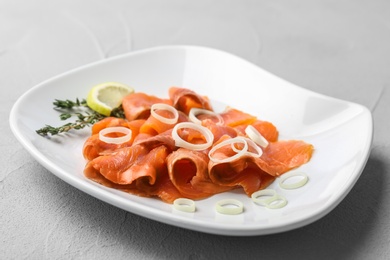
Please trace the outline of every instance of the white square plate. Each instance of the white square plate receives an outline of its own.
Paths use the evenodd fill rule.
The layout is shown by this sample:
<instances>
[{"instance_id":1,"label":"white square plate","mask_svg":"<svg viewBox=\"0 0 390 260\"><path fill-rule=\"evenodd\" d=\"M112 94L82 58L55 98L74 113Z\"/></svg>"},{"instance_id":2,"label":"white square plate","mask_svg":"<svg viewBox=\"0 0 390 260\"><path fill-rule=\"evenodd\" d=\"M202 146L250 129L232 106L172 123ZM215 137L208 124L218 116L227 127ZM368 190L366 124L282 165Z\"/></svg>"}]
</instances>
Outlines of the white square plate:
<instances>
[{"instance_id":1,"label":"white square plate","mask_svg":"<svg viewBox=\"0 0 390 260\"><path fill-rule=\"evenodd\" d=\"M51 172L71 185L97 198L130 212L168 224L203 232L225 235L260 235L281 232L304 226L322 217L332 210L349 192L359 177L369 156L373 129L371 113L363 106L318 94L301 88L283 80L242 59L221 51L202 47L188 46L167 46L134 52L81 67L46 81L34 87L27 92L15 103L10 115L10 125L16 137L32 156ZM279 130L281 139L300 139L314 145L315 151L310 162L299 168L309 175L309 182L302 188L295 190L281 190L275 181L271 186L287 198L288 204L284 208L272 210L256 205L240 190L219 194L207 199L196 201L196 213L181 213L173 210L171 205L154 198L143 198L101 186L85 178L83 174L85 163L82 154L82 146L89 134L89 128L49 139L38 135L35 131L45 125L62 125L57 111L53 110L52 102L56 99L68 99L85 98L91 86L108 81L116 81L132 86L138 91L168 98L168 87L175 86L189 88L212 99L215 110L221 110L228 105L257 116L260 119L272 122ZM236 198L244 203L244 213L233 216L223 215L215 211L214 204L222 198Z\"/></svg>"}]
</instances>

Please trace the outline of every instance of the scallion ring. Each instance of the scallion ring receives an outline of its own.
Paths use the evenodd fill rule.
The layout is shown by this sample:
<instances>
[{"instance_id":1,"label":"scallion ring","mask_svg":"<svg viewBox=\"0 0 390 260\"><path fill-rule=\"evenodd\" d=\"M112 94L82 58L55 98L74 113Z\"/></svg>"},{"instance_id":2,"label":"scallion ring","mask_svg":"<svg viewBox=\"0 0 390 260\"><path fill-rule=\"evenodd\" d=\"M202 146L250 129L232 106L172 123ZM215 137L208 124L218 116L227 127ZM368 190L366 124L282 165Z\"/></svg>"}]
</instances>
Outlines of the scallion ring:
<instances>
[{"instance_id":1,"label":"scallion ring","mask_svg":"<svg viewBox=\"0 0 390 260\"><path fill-rule=\"evenodd\" d=\"M193 200L185 198L179 198L175 200L174 200L173 204L174 208L180 211L186 212L190 213L195 212L196 208L195 206L195 202Z\"/></svg>"},{"instance_id":2,"label":"scallion ring","mask_svg":"<svg viewBox=\"0 0 390 260\"><path fill-rule=\"evenodd\" d=\"M266 148L267 147L269 143L264 136L262 136L260 132L254 127L252 125L248 125L245 130L245 132L250 139L251 139L257 144L264 148Z\"/></svg>"},{"instance_id":3,"label":"scallion ring","mask_svg":"<svg viewBox=\"0 0 390 260\"><path fill-rule=\"evenodd\" d=\"M246 153L248 149L248 144L244 137L240 137L234 137L236 138L228 139L214 146L209 152L209 158L215 163L221 163L230 162L241 157L246 154ZM237 143L241 143L245 145L244 146L241 150L237 149L235 155L222 159L218 159L213 157L213 155L216 151L222 147L228 145L230 145L235 146L233 145Z\"/></svg>"},{"instance_id":4,"label":"scallion ring","mask_svg":"<svg viewBox=\"0 0 390 260\"><path fill-rule=\"evenodd\" d=\"M102 129L99 133L99 139L104 142L106 143L113 144L121 144L131 140L132 134L132 133L131 129L124 127L118 126L120 127L108 127L104 129ZM105 135L109 134L111 133L121 133L125 135L118 137L109 137Z\"/></svg>"},{"instance_id":5,"label":"scallion ring","mask_svg":"<svg viewBox=\"0 0 390 260\"><path fill-rule=\"evenodd\" d=\"M308 175L303 172L290 172L280 176L279 182L279 186L284 189L296 189L301 187L305 185L308 181ZM295 182L288 182L287 180L294 178L296 178L294 177L299 178L299 180Z\"/></svg>"},{"instance_id":6,"label":"scallion ring","mask_svg":"<svg viewBox=\"0 0 390 260\"><path fill-rule=\"evenodd\" d=\"M250 155L257 158L260 157L263 153L263 151L257 146L255 142L250 139L246 138L244 138L245 140L248 144L248 151L251 146L253 148L257 151L255 152L251 152L247 151L246 154ZM242 150L235 148L237 147L233 144L231 144L232 148L232 150L236 152L237 153Z\"/></svg>"},{"instance_id":7,"label":"scallion ring","mask_svg":"<svg viewBox=\"0 0 390 260\"><path fill-rule=\"evenodd\" d=\"M257 204L264 206L265 206L274 200L277 196L277 194L275 190L271 189L265 189L257 191L253 193L252 193L251 197L253 201Z\"/></svg>"},{"instance_id":8,"label":"scallion ring","mask_svg":"<svg viewBox=\"0 0 390 260\"><path fill-rule=\"evenodd\" d=\"M265 205L267 208L274 209L278 209L283 207L287 205L287 200L282 196L278 194L275 197Z\"/></svg>"},{"instance_id":9,"label":"scallion ring","mask_svg":"<svg viewBox=\"0 0 390 260\"><path fill-rule=\"evenodd\" d=\"M218 122L215 124L223 124L223 118L218 114L213 111L208 110L199 108L191 108L190 112L189 113L189 119L193 122L200 125L202 124L201 119L200 121L197 117L197 115L202 114L212 115L218 119Z\"/></svg>"},{"instance_id":10,"label":"scallion ring","mask_svg":"<svg viewBox=\"0 0 390 260\"><path fill-rule=\"evenodd\" d=\"M215 206L216 209L218 213L229 215L236 215L242 213L244 208L243 204L241 201L234 199L225 199L218 201Z\"/></svg>"},{"instance_id":11,"label":"scallion ring","mask_svg":"<svg viewBox=\"0 0 390 260\"><path fill-rule=\"evenodd\" d=\"M167 104L161 103L156 103L151 106L151 115L158 120L166 124L173 124L177 123L179 116L178 111L173 107ZM157 114L155 110L166 110L172 113L173 114L173 118L167 118Z\"/></svg>"},{"instance_id":12,"label":"scallion ring","mask_svg":"<svg viewBox=\"0 0 390 260\"><path fill-rule=\"evenodd\" d=\"M173 128L172 132L172 136L175 141L175 145L178 147L181 147L192 150L198 150L198 151L207 149L208 148L212 145L214 138L214 137L211 131L205 127L196 124L191 122L182 122L184 123L179 123ZM206 141L206 143L196 144L191 143L184 140L179 136L178 131L178 130L183 128L187 128L192 129L198 131L205 137Z\"/></svg>"}]
</instances>

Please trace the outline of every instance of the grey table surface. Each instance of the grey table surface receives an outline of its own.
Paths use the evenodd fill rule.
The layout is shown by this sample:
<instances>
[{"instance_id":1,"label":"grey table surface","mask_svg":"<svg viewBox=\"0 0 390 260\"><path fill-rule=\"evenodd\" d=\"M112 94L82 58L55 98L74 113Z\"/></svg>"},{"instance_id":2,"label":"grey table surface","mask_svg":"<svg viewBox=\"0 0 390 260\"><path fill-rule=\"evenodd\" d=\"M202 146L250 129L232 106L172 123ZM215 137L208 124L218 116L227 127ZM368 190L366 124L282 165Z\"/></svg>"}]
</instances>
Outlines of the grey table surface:
<instances>
[{"instance_id":1,"label":"grey table surface","mask_svg":"<svg viewBox=\"0 0 390 260\"><path fill-rule=\"evenodd\" d=\"M390 259L390 223L390 119L390 1L381 0L337 1L307 0L286 0L266 1L244 0L184 1L176 0L160 1L156 0L130 1L119 0L103 1L0 0L0 127L0 258L5 259L245 259ZM92 62L150 47L174 44L199 45L220 49L237 55L295 84L320 93L364 105L372 112L374 121L374 135L371 154L359 180L343 201L331 212L316 222L298 229L278 234L250 237L237 237L212 235L170 226L135 215L100 201L69 185L52 174L39 164L17 141L10 129L8 116L15 101L35 85L53 76Z\"/></svg>"}]
</instances>

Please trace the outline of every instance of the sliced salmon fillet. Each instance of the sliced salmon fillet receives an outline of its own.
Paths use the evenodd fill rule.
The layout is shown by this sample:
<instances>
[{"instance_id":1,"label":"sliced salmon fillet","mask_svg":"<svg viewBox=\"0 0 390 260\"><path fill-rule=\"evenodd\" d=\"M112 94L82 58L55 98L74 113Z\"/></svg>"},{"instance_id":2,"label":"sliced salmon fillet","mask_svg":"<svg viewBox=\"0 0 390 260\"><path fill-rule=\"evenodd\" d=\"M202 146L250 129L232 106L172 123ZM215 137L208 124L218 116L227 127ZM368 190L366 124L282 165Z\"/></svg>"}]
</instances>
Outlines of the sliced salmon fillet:
<instances>
[{"instance_id":1,"label":"sliced salmon fillet","mask_svg":"<svg viewBox=\"0 0 390 260\"><path fill-rule=\"evenodd\" d=\"M167 148L163 146L150 150L146 146L140 145L136 145L131 147L122 148L113 153L98 157L88 163L85 170L88 174L89 171L94 171L99 173L107 179L114 183L121 184L131 184L140 177L147 177L149 184L153 184L156 180L156 168L164 166L165 160L167 153Z\"/></svg>"},{"instance_id":2,"label":"sliced salmon fillet","mask_svg":"<svg viewBox=\"0 0 390 260\"><path fill-rule=\"evenodd\" d=\"M212 133L214 137L214 143L218 141L222 137L226 135L231 137L233 138L237 136L238 135L238 131L234 128L229 126L218 124L217 125L214 121L208 120L203 120L202 123L202 125L209 129Z\"/></svg>"},{"instance_id":3,"label":"sliced salmon fillet","mask_svg":"<svg viewBox=\"0 0 390 260\"><path fill-rule=\"evenodd\" d=\"M108 127L112 127L121 126L127 127L128 121L124 119L120 118L112 117L108 117L104 118L98 122L97 122L91 127L92 133L92 135L99 133L102 129L104 129Z\"/></svg>"},{"instance_id":4,"label":"sliced salmon fillet","mask_svg":"<svg viewBox=\"0 0 390 260\"><path fill-rule=\"evenodd\" d=\"M166 158L168 154L168 149L164 146L160 146L149 151L145 146L141 145L134 146L122 149L118 152L108 155L99 157L89 162L84 170L85 176L103 185L121 190L141 196L147 197L158 196L164 201L171 203L175 199L181 196L170 180L167 171L166 162Z\"/></svg>"},{"instance_id":5,"label":"sliced salmon fillet","mask_svg":"<svg viewBox=\"0 0 390 260\"><path fill-rule=\"evenodd\" d=\"M298 167L308 162L311 158L314 151L314 147L312 145L300 140L281 140L276 142L271 142L263 151L263 155L259 158L255 158L254 162L265 171L270 174L274 176L278 176L288 171Z\"/></svg>"},{"instance_id":6,"label":"sliced salmon fillet","mask_svg":"<svg viewBox=\"0 0 390 260\"><path fill-rule=\"evenodd\" d=\"M211 160L209 162L208 169L210 178L213 182L222 186L235 187L242 187L247 195L250 196L254 192L268 186L276 178L262 170L258 165L253 162L253 157L249 155L245 155L229 162L215 162ZM236 152L232 150L231 145L226 145L217 150L212 156L217 159L221 160L232 156L236 154ZM215 144L217 144L231 138L230 136L225 135Z\"/></svg>"},{"instance_id":7,"label":"sliced salmon fillet","mask_svg":"<svg viewBox=\"0 0 390 260\"><path fill-rule=\"evenodd\" d=\"M136 138L133 143L133 147L135 145L143 145L149 147L149 149L151 149L162 145L166 147L171 151L175 149L176 149L175 142L172 136L172 129L170 129L158 135L153 135L144 133L140 133Z\"/></svg>"},{"instance_id":8,"label":"sliced salmon fillet","mask_svg":"<svg viewBox=\"0 0 390 260\"><path fill-rule=\"evenodd\" d=\"M146 178L141 178L137 179L136 183L137 191L140 192L136 195L150 197L155 196L159 197L163 201L168 203L172 203L175 199L183 197L183 196L175 186L172 182L167 172L167 167L162 167L159 171L155 184L151 185ZM134 193L134 190L132 190L132 193Z\"/></svg>"},{"instance_id":9,"label":"sliced salmon fillet","mask_svg":"<svg viewBox=\"0 0 390 260\"><path fill-rule=\"evenodd\" d=\"M278 140L279 133L278 132L277 128L271 123L267 121L263 121L257 119L257 120L249 124L253 126L265 139L270 142L274 142ZM248 125L246 124L242 124L235 127L234 128L239 134L245 136L245 130Z\"/></svg>"},{"instance_id":10,"label":"sliced salmon fillet","mask_svg":"<svg viewBox=\"0 0 390 260\"><path fill-rule=\"evenodd\" d=\"M88 138L84 144L83 149L83 155L86 160L92 160L97 157L101 155L102 153L111 152L123 147L131 146L131 142L126 142L119 145L117 144L109 144L104 142L99 139L99 135L98 134L94 134Z\"/></svg>"},{"instance_id":11,"label":"sliced salmon fillet","mask_svg":"<svg viewBox=\"0 0 390 260\"><path fill-rule=\"evenodd\" d=\"M233 127L241 125L248 125L254 123L257 119L256 117L247 113L241 111L237 109L230 107L228 107L225 111L220 114L220 115L223 119L224 123L224 125Z\"/></svg>"},{"instance_id":12,"label":"sliced salmon fillet","mask_svg":"<svg viewBox=\"0 0 390 260\"><path fill-rule=\"evenodd\" d=\"M137 136L139 132L141 126L144 124L145 120L134 120L130 122L126 120L112 117L107 117L93 125L92 130L92 135L88 138L84 144L83 149L83 154L85 159L90 160L95 158L104 153L111 152L121 148L131 146L134 140ZM130 140L124 143L120 144L110 144L104 142L99 139L99 132L103 129L109 127L115 127L120 126L126 127L132 130L132 136ZM112 136L116 134L111 134Z\"/></svg>"},{"instance_id":13,"label":"sliced salmon fillet","mask_svg":"<svg viewBox=\"0 0 390 260\"><path fill-rule=\"evenodd\" d=\"M183 112L187 115L188 115L191 108L200 108L209 110L213 110L210 102L208 98L204 96L202 96L193 91L189 89L176 87L171 87L169 90L169 96L172 102L172 105L178 110Z\"/></svg>"},{"instance_id":14,"label":"sliced salmon fillet","mask_svg":"<svg viewBox=\"0 0 390 260\"><path fill-rule=\"evenodd\" d=\"M286 141L279 141L270 143L264 151L261 157L256 157L245 155L230 162L222 163L216 163L210 160L208 168L210 176L213 182L223 185L233 186L237 185L242 186L246 193L249 195L255 191L266 187L278 176L290 170L300 166L308 162L312 156L313 150L313 146L302 141L290 140ZM230 144L217 150L212 156L219 159L229 158L237 153L232 150ZM231 138L224 135L219 142Z\"/></svg>"},{"instance_id":15,"label":"sliced salmon fillet","mask_svg":"<svg viewBox=\"0 0 390 260\"><path fill-rule=\"evenodd\" d=\"M167 124L163 122L162 122L151 115L150 115L148 119L145 122L140 129L140 133L145 133L151 135L156 135L164 132L168 130L173 128L176 124ZM183 122L187 122L188 118L183 112L179 111L179 117L177 123ZM160 115L165 117L168 118L172 115L169 111L159 111Z\"/></svg>"},{"instance_id":16,"label":"sliced salmon fillet","mask_svg":"<svg viewBox=\"0 0 390 260\"><path fill-rule=\"evenodd\" d=\"M136 146L127 147L119 149L112 153L100 156L88 162L85 168L85 173L90 174L89 171L95 171L99 173L109 180L114 183L121 184L130 184L136 179L133 175L130 169L133 165L140 161L148 154L149 150L145 146L139 145L134 145Z\"/></svg>"},{"instance_id":17,"label":"sliced salmon fillet","mask_svg":"<svg viewBox=\"0 0 390 260\"><path fill-rule=\"evenodd\" d=\"M158 103L164 103L169 105L173 105L172 104L171 100L167 99L160 98L152 95L148 95L141 92L137 92L132 94L125 96L122 101L122 105L125 115L126 119L130 121L137 119L147 119L150 115L150 110L152 105Z\"/></svg>"},{"instance_id":18,"label":"sliced salmon fillet","mask_svg":"<svg viewBox=\"0 0 390 260\"><path fill-rule=\"evenodd\" d=\"M131 167L131 170L134 176L136 176L136 181L135 179L137 189L142 192L141 196L156 196L166 202L172 203L176 198L182 197L182 195L176 188L173 184L168 175L166 161L169 151L165 146L158 146L150 151L142 160Z\"/></svg>"},{"instance_id":19,"label":"sliced salmon fillet","mask_svg":"<svg viewBox=\"0 0 390 260\"><path fill-rule=\"evenodd\" d=\"M231 189L231 187L222 186L212 182L208 174L208 163L209 159L207 153L180 148L170 154L167 158L168 173L172 182L184 197L192 199L200 199L208 197L214 194L226 191Z\"/></svg>"},{"instance_id":20,"label":"sliced salmon fillet","mask_svg":"<svg viewBox=\"0 0 390 260\"><path fill-rule=\"evenodd\" d=\"M252 161L250 156L246 156L229 163L209 163L209 171L210 177L214 183L218 184L222 186L232 187L242 187L246 194L249 196L254 192L264 188L268 186L274 181L275 177L265 172L255 164Z\"/></svg>"},{"instance_id":21,"label":"sliced salmon fillet","mask_svg":"<svg viewBox=\"0 0 390 260\"><path fill-rule=\"evenodd\" d=\"M89 179L102 185L107 187L116 189L127 192L133 193L132 191L136 192L137 187L135 182L130 184L125 184L123 185L115 183L107 179L92 167L86 167L84 171L84 175Z\"/></svg>"}]
</instances>

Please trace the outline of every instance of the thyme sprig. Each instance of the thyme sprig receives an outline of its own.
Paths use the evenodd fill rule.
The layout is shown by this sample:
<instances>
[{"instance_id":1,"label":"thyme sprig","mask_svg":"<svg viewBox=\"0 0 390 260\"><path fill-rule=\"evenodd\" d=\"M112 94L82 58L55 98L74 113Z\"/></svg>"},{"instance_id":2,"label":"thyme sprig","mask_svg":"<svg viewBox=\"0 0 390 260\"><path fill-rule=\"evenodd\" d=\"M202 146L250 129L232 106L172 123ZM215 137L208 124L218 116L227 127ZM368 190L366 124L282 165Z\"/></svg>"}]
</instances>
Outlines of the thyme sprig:
<instances>
[{"instance_id":1,"label":"thyme sprig","mask_svg":"<svg viewBox=\"0 0 390 260\"><path fill-rule=\"evenodd\" d=\"M86 126L90 126L101 120L107 116L105 116L96 112L89 108L85 100L76 99L76 101L66 100L60 100L56 99L53 103L54 109L64 112L59 115L61 120L66 120L76 115L76 119L74 122L70 122L58 127L47 125L35 131L42 136L56 135L64 132L68 132L73 129L77 130L85 128ZM124 118L124 112L121 106L112 111L111 116L122 118Z\"/></svg>"},{"instance_id":2,"label":"thyme sprig","mask_svg":"<svg viewBox=\"0 0 390 260\"><path fill-rule=\"evenodd\" d=\"M71 100L63 100L55 99L55 101L53 103L54 107L60 109L72 109L76 107L88 107L87 103L85 99L83 99L80 101L77 97L75 102Z\"/></svg>"}]
</instances>

